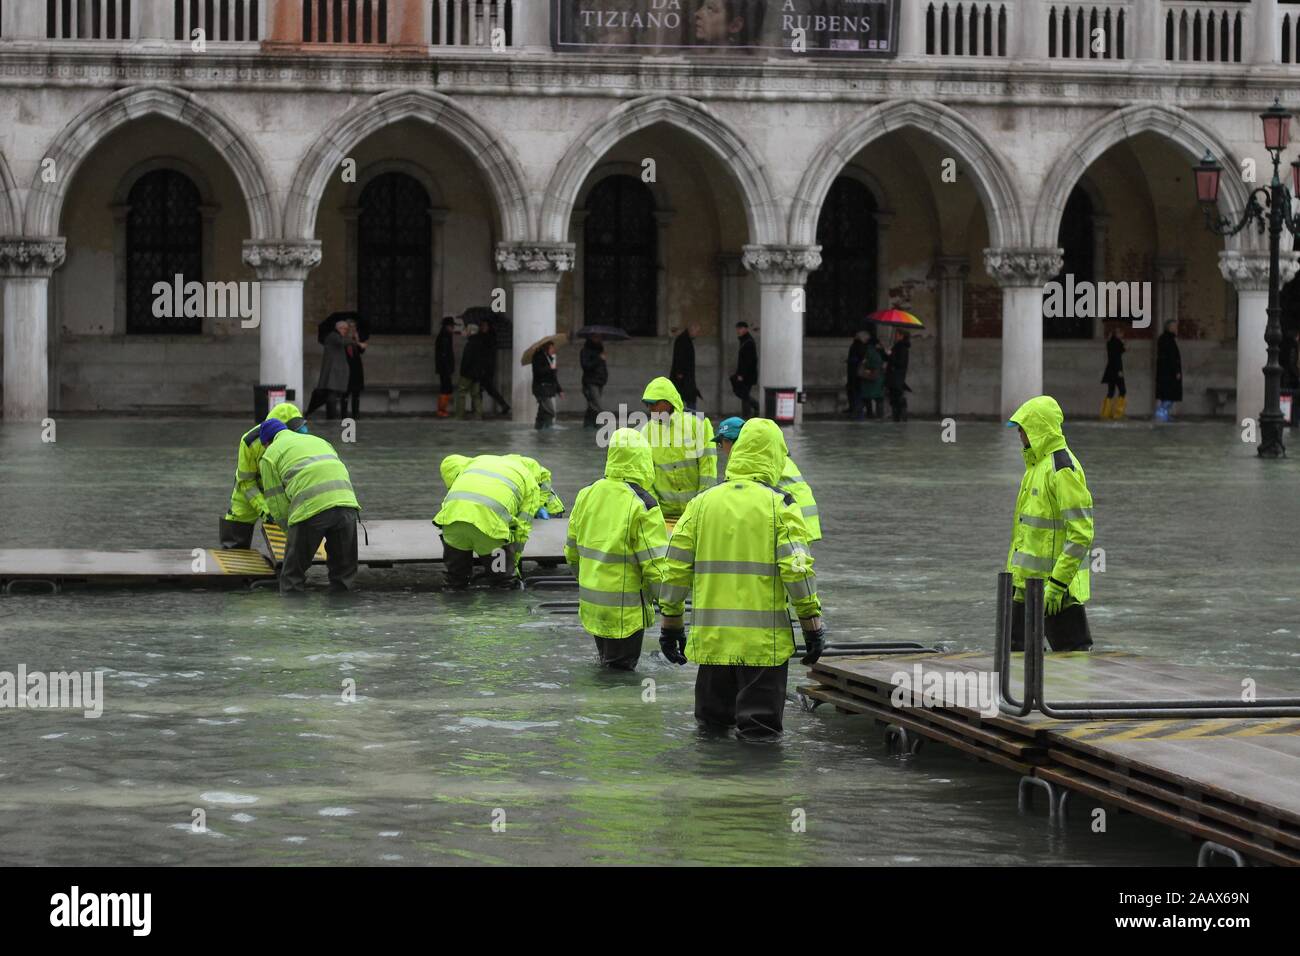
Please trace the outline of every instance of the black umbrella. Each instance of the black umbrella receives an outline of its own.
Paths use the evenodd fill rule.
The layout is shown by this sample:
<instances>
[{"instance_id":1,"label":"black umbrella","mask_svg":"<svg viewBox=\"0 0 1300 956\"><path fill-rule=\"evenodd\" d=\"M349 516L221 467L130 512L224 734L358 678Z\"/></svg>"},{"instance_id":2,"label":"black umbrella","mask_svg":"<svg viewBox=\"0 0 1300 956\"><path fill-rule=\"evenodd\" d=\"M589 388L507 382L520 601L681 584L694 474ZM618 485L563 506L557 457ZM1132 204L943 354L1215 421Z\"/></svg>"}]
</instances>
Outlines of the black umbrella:
<instances>
[{"instance_id":1,"label":"black umbrella","mask_svg":"<svg viewBox=\"0 0 1300 956\"><path fill-rule=\"evenodd\" d=\"M588 325L578 330L574 335L585 338L598 335L605 339L614 340L624 340L630 337L629 333L620 328L606 325Z\"/></svg>"},{"instance_id":2,"label":"black umbrella","mask_svg":"<svg viewBox=\"0 0 1300 956\"><path fill-rule=\"evenodd\" d=\"M328 336L334 329L337 322L342 321L357 322L358 336L361 341L367 341L370 336L368 323L357 311L340 311L331 314L318 324L317 338L319 343L323 344Z\"/></svg>"}]
</instances>

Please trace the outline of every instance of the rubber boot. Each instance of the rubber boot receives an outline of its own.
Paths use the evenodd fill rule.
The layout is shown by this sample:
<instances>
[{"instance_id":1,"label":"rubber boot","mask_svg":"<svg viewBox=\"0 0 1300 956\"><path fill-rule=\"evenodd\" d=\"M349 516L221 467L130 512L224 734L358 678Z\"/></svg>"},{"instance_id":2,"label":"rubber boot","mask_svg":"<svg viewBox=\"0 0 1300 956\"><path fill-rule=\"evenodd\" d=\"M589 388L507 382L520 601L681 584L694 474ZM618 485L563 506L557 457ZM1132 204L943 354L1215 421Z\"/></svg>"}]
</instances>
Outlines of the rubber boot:
<instances>
[{"instance_id":1,"label":"rubber boot","mask_svg":"<svg viewBox=\"0 0 1300 956\"><path fill-rule=\"evenodd\" d=\"M1115 398L1112 410L1112 420L1121 421L1125 419L1126 399L1125 395Z\"/></svg>"},{"instance_id":2,"label":"rubber boot","mask_svg":"<svg viewBox=\"0 0 1300 956\"><path fill-rule=\"evenodd\" d=\"M220 520L219 531L221 548L225 550L238 549L251 549L255 524L238 522L222 517Z\"/></svg>"},{"instance_id":3,"label":"rubber boot","mask_svg":"<svg viewBox=\"0 0 1300 956\"><path fill-rule=\"evenodd\" d=\"M1114 400L1108 397L1103 400L1100 416L1101 421L1105 421L1110 420L1112 416Z\"/></svg>"},{"instance_id":4,"label":"rubber boot","mask_svg":"<svg viewBox=\"0 0 1300 956\"><path fill-rule=\"evenodd\" d=\"M449 417L449 408L452 395L439 393L437 407L435 414L437 417L444 418Z\"/></svg>"}]
</instances>

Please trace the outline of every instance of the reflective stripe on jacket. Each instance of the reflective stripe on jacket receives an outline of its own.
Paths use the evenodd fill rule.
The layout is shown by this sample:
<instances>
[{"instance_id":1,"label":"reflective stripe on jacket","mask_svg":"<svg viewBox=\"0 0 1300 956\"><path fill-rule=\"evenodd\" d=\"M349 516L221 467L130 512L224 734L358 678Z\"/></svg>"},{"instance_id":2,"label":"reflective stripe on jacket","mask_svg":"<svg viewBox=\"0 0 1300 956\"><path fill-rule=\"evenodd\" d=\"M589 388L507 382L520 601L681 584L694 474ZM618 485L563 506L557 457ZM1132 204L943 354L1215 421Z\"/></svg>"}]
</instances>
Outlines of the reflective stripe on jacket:
<instances>
[{"instance_id":1,"label":"reflective stripe on jacket","mask_svg":"<svg viewBox=\"0 0 1300 956\"><path fill-rule=\"evenodd\" d=\"M346 468L330 444L317 436L285 430L278 433L262 457L260 467L262 485L269 512L280 526L297 524L332 507L360 508Z\"/></svg>"},{"instance_id":2,"label":"reflective stripe on jacket","mask_svg":"<svg viewBox=\"0 0 1300 956\"><path fill-rule=\"evenodd\" d=\"M244 434L241 438L237 452L237 467L234 487L232 491L230 513L235 520L247 523L253 523L269 511L260 486L260 463L265 449L260 440L260 424ZM295 431L304 425L301 413L293 403L278 403L268 412L268 419L277 419L284 422L289 429Z\"/></svg>"},{"instance_id":3,"label":"reflective stripe on jacket","mask_svg":"<svg viewBox=\"0 0 1300 956\"><path fill-rule=\"evenodd\" d=\"M681 397L672 382L663 376L651 380L642 398L647 402L668 401L674 409L666 421L653 417L640 431L649 443L655 467L655 480L652 492L666 518L672 519L681 515L689 501L697 494L714 486L717 480L717 449L713 442L713 428L708 419L685 411Z\"/></svg>"},{"instance_id":4,"label":"reflective stripe on jacket","mask_svg":"<svg viewBox=\"0 0 1300 956\"><path fill-rule=\"evenodd\" d=\"M579 491L569 522L565 551L566 561L577 569L579 586L579 612L583 627L594 636L611 639L627 638L653 623L654 607L666 569L667 535L661 510L645 487L654 475L649 446L637 431L621 428L611 435L604 478Z\"/></svg>"},{"instance_id":5,"label":"reflective stripe on jacket","mask_svg":"<svg viewBox=\"0 0 1300 956\"><path fill-rule=\"evenodd\" d=\"M810 541L818 541L822 538L818 506L810 486L802 477L798 468L791 458L787 456L777 488L793 496L795 503L799 508L808 531Z\"/></svg>"},{"instance_id":6,"label":"reflective stripe on jacket","mask_svg":"<svg viewBox=\"0 0 1300 956\"><path fill-rule=\"evenodd\" d=\"M1081 604L1090 600L1089 560L1094 536L1093 502L1082 466L1069 449L1062 431L1063 415L1055 399L1041 395L1023 404L1009 420L1023 428L1031 445L1021 450L1027 466L1017 496L1007 567L1019 592L1028 578L1050 578L1067 587L1070 598Z\"/></svg>"},{"instance_id":7,"label":"reflective stripe on jacket","mask_svg":"<svg viewBox=\"0 0 1300 956\"><path fill-rule=\"evenodd\" d=\"M542 496L529 468L515 456L482 455L472 459L461 456L449 456L442 461L441 472L448 491L433 522L440 527L459 521L469 522L490 538L523 546L531 532L531 518L542 504Z\"/></svg>"},{"instance_id":8,"label":"reflective stripe on jacket","mask_svg":"<svg viewBox=\"0 0 1300 956\"><path fill-rule=\"evenodd\" d=\"M792 604L801 619L816 617L821 611L806 525L792 497L776 489L787 451L778 425L765 419L752 419L744 425L730 455L725 482L690 501L669 542L667 578L659 596L665 617L681 616L687 595L694 594L686 657L699 664L779 666L793 654L794 642L788 608Z\"/></svg>"}]
</instances>

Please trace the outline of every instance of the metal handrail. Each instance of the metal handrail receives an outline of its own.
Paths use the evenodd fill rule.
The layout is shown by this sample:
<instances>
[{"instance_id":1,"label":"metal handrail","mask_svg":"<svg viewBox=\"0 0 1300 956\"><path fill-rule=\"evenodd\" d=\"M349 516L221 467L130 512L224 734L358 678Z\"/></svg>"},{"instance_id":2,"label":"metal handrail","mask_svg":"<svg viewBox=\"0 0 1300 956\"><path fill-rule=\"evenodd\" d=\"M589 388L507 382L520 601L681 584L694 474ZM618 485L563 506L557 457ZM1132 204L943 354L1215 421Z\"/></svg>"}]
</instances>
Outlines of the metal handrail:
<instances>
[{"instance_id":1,"label":"metal handrail","mask_svg":"<svg viewBox=\"0 0 1300 956\"><path fill-rule=\"evenodd\" d=\"M1005 714L1022 717L1036 710L1047 717L1066 720L1153 719L1239 717L1300 717L1300 698L1262 698L1252 702L1228 698L1202 699L1189 698L1144 700L1118 700L1048 701L1045 692L1045 647L1044 582L1040 579L1028 579L1025 584L1025 701L1017 700L1009 690L1011 617L1013 612L1011 576L1004 572L999 575L997 634L995 638L994 669L997 676L998 708Z\"/></svg>"}]
</instances>

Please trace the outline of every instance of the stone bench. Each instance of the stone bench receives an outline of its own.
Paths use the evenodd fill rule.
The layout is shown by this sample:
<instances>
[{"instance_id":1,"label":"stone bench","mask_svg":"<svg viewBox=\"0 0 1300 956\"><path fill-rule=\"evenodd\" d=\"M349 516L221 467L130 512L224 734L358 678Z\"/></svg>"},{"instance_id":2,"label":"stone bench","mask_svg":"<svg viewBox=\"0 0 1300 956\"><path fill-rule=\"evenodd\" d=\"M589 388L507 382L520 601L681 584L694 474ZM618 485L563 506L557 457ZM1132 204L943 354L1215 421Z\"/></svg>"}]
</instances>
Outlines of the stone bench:
<instances>
[{"instance_id":1,"label":"stone bench","mask_svg":"<svg viewBox=\"0 0 1300 956\"><path fill-rule=\"evenodd\" d=\"M1217 416L1223 412L1229 403L1235 401L1237 391L1235 386L1211 386L1204 389L1205 393L1209 400L1211 407L1211 415Z\"/></svg>"},{"instance_id":2,"label":"stone bench","mask_svg":"<svg viewBox=\"0 0 1300 956\"><path fill-rule=\"evenodd\" d=\"M387 411L391 413L399 410L401 398L404 393L412 395L436 395L439 391L439 385L435 382L424 382L420 383L401 383L397 384L383 383L367 384L363 393L386 393L387 399ZM431 413L434 409L432 402L427 410Z\"/></svg>"}]
</instances>

